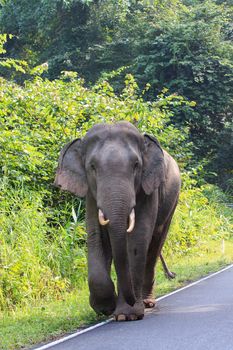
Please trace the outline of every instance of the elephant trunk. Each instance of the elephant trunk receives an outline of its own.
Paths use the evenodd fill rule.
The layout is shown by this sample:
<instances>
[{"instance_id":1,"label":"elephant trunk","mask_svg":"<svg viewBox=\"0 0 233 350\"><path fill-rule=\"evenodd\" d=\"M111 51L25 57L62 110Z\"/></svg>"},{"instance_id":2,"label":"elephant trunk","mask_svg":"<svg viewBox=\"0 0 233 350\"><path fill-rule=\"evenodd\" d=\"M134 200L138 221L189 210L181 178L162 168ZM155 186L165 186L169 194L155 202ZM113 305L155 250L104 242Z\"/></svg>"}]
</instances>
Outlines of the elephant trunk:
<instances>
[{"instance_id":1,"label":"elephant trunk","mask_svg":"<svg viewBox=\"0 0 233 350\"><path fill-rule=\"evenodd\" d=\"M101 195L98 200L99 212L99 220L101 225L107 225L112 251L113 259L118 280L118 284L128 305L133 305L135 302L135 297L133 288L129 262L128 249L128 236L133 230L135 223L135 214L134 210L135 202L135 195L133 190L129 191L131 187L129 183L123 185L121 182L121 188L114 188L114 192L105 190L105 196Z\"/></svg>"},{"instance_id":2,"label":"elephant trunk","mask_svg":"<svg viewBox=\"0 0 233 350\"><path fill-rule=\"evenodd\" d=\"M109 233L112 250L113 258L118 280L118 283L126 301L129 305L133 305L135 302L135 297L133 289L132 281L132 277L130 272L130 268L128 255L127 242L127 220L124 222L119 221L120 214L116 218L112 217L110 221L109 228Z\"/></svg>"}]
</instances>

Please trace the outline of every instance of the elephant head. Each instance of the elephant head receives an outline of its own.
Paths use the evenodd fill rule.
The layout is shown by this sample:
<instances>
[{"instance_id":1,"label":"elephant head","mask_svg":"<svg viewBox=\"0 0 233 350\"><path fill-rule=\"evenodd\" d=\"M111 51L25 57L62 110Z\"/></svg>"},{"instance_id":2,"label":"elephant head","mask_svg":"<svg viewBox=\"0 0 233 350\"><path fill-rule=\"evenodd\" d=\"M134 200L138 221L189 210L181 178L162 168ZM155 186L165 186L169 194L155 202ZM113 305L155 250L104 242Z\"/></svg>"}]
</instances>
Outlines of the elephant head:
<instances>
[{"instance_id":1,"label":"elephant head","mask_svg":"<svg viewBox=\"0 0 233 350\"><path fill-rule=\"evenodd\" d=\"M134 227L137 222L137 214L135 217L137 195L140 191L149 196L165 182L165 169L163 152L157 140L149 135L141 135L133 125L127 122L120 122L114 125L104 124L98 124L89 130L83 139L76 139L65 146L61 152L55 181L56 185L78 196L83 197L89 192L96 202L96 208L98 212L99 225L105 225L108 231L119 284L128 303L132 305L134 300L127 247L127 235L133 234Z\"/></svg>"}]
</instances>

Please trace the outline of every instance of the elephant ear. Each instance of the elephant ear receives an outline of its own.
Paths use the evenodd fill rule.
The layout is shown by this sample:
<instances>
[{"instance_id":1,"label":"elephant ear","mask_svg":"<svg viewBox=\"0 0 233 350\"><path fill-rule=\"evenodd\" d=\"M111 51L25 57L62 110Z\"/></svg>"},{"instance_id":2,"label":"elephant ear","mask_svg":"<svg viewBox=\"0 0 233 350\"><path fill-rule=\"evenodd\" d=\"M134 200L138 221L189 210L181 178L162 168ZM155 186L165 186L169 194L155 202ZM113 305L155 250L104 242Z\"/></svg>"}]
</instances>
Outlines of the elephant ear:
<instances>
[{"instance_id":1,"label":"elephant ear","mask_svg":"<svg viewBox=\"0 0 233 350\"><path fill-rule=\"evenodd\" d=\"M81 151L81 139L77 139L67 144L62 150L60 154L58 167L56 173L55 182L53 183L57 186L61 187L61 189L66 190L80 197L84 197L86 194L88 189L85 171L82 158Z\"/></svg>"},{"instance_id":2,"label":"elephant ear","mask_svg":"<svg viewBox=\"0 0 233 350\"><path fill-rule=\"evenodd\" d=\"M164 155L161 147L158 141L155 137L145 134L144 139L145 146L143 154L143 164L142 181L142 185L143 189L148 196L163 183L165 182L165 170Z\"/></svg>"}]
</instances>

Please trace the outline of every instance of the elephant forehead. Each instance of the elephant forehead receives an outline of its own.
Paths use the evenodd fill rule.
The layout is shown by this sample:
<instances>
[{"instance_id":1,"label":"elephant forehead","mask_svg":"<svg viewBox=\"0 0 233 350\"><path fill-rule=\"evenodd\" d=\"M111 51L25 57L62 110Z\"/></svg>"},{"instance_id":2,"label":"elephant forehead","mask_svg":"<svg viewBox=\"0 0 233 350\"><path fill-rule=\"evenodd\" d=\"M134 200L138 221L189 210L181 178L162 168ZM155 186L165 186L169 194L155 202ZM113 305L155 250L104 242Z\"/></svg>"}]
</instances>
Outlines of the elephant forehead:
<instances>
[{"instance_id":1,"label":"elephant forehead","mask_svg":"<svg viewBox=\"0 0 233 350\"><path fill-rule=\"evenodd\" d=\"M118 169L120 164L124 164L126 166L130 162L140 158L140 153L137 146L133 145L125 140L110 139L106 139L102 142L99 142L89 147L86 153L86 159L87 163L94 161L100 165L105 166L103 165L108 165L112 164L113 167L115 164Z\"/></svg>"},{"instance_id":2,"label":"elephant forehead","mask_svg":"<svg viewBox=\"0 0 233 350\"><path fill-rule=\"evenodd\" d=\"M120 144L131 144L135 143L140 146L143 144L143 137L136 128L131 124L127 122L121 122L116 124L98 124L91 128L87 133L83 140L83 147L84 153L88 147L94 144L98 144L101 148L106 142L111 142L116 145L117 140Z\"/></svg>"},{"instance_id":3,"label":"elephant forehead","mask_svg":"<svg viewBox=\"0 0 233 350\"><path fill-rule=\"evenodd\" d=\"M118 140L114 141L108 140L110 141L107 141L102 145L100 154L100 158L110 164L111 163L115 163L122 162L126 163L130 160L134 158L136 158L136 152L135 147L134 147L125 140L118 141Z\"/></svg>"}]
</instances>

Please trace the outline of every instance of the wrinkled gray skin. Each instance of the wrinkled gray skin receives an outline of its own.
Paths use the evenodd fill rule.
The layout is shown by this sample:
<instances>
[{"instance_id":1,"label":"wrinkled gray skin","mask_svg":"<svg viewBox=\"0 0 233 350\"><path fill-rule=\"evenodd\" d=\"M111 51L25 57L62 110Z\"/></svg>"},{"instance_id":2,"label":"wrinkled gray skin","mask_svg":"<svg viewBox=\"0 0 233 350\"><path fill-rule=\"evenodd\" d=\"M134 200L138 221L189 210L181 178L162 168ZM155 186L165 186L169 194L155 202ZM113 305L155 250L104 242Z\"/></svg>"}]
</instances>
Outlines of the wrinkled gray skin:
<instances>
[{"instance_id":1,"label":"wrinkled gray skin","mask_svg":"<svg viewBox=\"0 0 233 350\"><path fill-rule=\"evenodd\" d=\"M86 221L88 236L88 280L90 292L90 304L97 313L114 314L117 321L141 319L144 314L144 307L154 307L155 301L152 295L154 280L154 268L167 235L172 216L176 206L180 189L180 176L178 167L175 161L166 151L162 150L158 142L153 136L143 135L131 124L127 122L121 122L114 125L104 124L99 124L90 129L84 138L75 140L64 147L61 153L55 181L56 185L81 197L86 197ZM117 294L110 276L110 271L112 260L114 261L118 283ZM135 209L135 227L131 233L126 233L129 223L129 216L133 208ZM98 219L98 212L101 208L106 220L110 220L106 226L101 226Z\"/></svg>"}]
</instances>

